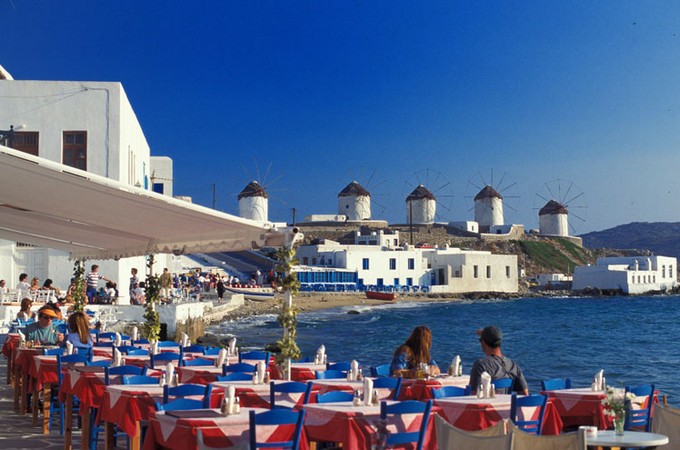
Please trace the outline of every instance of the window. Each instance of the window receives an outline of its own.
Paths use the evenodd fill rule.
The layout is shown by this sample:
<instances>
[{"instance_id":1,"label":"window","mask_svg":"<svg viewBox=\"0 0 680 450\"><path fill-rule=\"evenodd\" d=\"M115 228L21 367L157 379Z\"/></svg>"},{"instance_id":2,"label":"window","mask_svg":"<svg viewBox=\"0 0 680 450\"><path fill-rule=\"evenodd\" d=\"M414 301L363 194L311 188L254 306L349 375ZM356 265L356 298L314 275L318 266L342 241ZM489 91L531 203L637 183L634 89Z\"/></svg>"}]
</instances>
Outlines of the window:
<instances>
[{"instance_id":1,"label":"window","mask_svg":"<svg viewBox=\"0 0 680 450\"><path fill-rule=\"evenodd\" d=\"M87 171L87 131L63 131L63 146L62 164Z\"/></svg>"},{"instance_id":2,"label":"window","mask_svg":"<svg viewBox=\"0 0 680 450\"><path fill-rule=\"evenodd\" d=\"M316 257L312 257L312 265L316 265L317 263L317 259Z\"/></svg>"},{"instance_id":3,"label":"window","mask_svg":"<svg viewBox=\"0 0 680 450\"><path fill-rule=\"evenodd\" d=\"M305 256L304 258L303 256L303 265L309 265L309 258Z\"/></svg>"},{"instance_id":4,"label":"window","mask_svg":"<svg viewBox=\"0 0 680 450\"><path fill-rule=\"evenodd\" d=\"M389 269L392 270L396 270L396 258L390 258L389 261Z\"/></svg>"},{"instance_id":5,"label":"window","mask_svg":"<svg viewBox=\"0 0 680 450\"><path fill-rule=\"evenodd\" d=\"M163 183L153 183L152 189L154 193L164 194L164 187Z\"/></svg>"},{"instance_id":6,"label":"window","mask_svg":"<svg viewBox=\"0 0 680 450\"><path fill-rule=\"evenodd\" d=\"M662 265L662 278L665 278L665 265Z\"/></svg>"},{"instance_id":7,"label":"window","mask_svg":"<svg viewBox=\"0 0 680 450\"><path fill-rule=\"evenodd\" d=\"M406 285L409 286L413 286L413 278L409 278L411 277L407 278L406 279Z\"/></svg>"},{"instance_id":8,"label":"window","mask_svg":"<svg viewBox=\"0 0 680 450\"><path fill-rule=\"evenodd\" d=\"M478 267L479 266L475 265L473 267L473 276L474 278L478 278L479 274L478 273Z\"/></svg>"},{"instance_id":9,"label":"window","mask_svg":"<svg viewBox=\"0 0 680 450\"><path fill-rule=\"evenodd\" d=\"M7 146L35 156L39 156L39 132L13 132L12 134L7 136L4 140L0 139L0 143Z\"/></svg>"},{"instance_id":10,"label":"window","mask_svg":"<svg viewBox=\"0 0 680 450\"><path fill-rule=\"evenodd\" d=\"M408 258L408 270L414 270L415 268L415 263L414 258Z\"/></svg>"},{"instance_id":11,"label":"window","mask_svg":"<svg viewBox=\"0 0 680 450\"><path fill-rule=\"evenodd\" d=\"M506 272L506 278L510 278L511 274L510 270L510 266L506 266L505 270Z\"/></svg>"},{"instance_id":12,"label":"window","mask_svg":"<svg viewBox=\"0 0 680 450\"><path fill-rule=\"evenodd\" d=\"M377 286L384 286L384 280L382 278L378 278L377 281Z\"/></svg>"},{"instance_id":13,"label":"window","mask_svg":"<svg viewBox=\"0 0 680 450\"><path fill-rule=\"evenodd\" d=\"M362 263L362 269L365 270L369 270L370 268L369 259L367 258L363 258Z\"/></svg>"},{"instance_id":14,"label":"window","mask_svg":"<svg viewBox=\"0 0 680 450\"><path fill-rule=\"evenodd\" d=\"M394 278L394 286L399 286L400 284L400 279L398 278Z\"/></svg>"},{"instance_id":15,"label":"window","mask_svg":"<svg viewBox=\"0 0 680 450\"><path fill-rule=\"evenodd\" d=\"M491 266L486 266L486 278L491 278Z\"/></svg>"}]
</instances>

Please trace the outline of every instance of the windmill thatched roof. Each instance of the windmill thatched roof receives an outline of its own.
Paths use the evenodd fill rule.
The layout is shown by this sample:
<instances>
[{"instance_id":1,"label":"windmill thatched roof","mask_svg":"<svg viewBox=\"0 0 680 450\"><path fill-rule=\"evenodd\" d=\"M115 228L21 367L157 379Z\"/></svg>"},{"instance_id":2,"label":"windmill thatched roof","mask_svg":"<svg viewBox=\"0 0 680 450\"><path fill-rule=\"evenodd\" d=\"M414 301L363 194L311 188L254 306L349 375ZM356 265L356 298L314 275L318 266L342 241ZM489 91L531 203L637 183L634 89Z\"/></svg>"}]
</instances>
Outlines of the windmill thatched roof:
<instances>
[{"instance_id":1,"label":"windmill thatched roof","mask_svg":"<svg viewBox=\"0 0 680 450\"><path fill-rule=\"evenodd\" d=\"M256 181L251 181L237 196L238 200L243 198L254 197L261 197L268 198L267 193L265 189Z\"/></svg>"},{"instance_id":2,"label":"windmill thatched roof","mask_svg":"<svg viewBox=\"0 0 680 450\"><path fill-rule=\"evenodd\" d=\"M499 192L489 185L486 185L474 198L475 201L487 198L498 198L502 200L503 198Z\"/></svg>"},{"instance_id":3,"label":"windmill thatched roof","mask_svg":"<svg viewBox=\"0 0 680 450\"><path fill-rule=\"evenodd\" d=\"M351 196L365 196L370 197L370 193L356 181L353 181L345 187L338 195L338 197Z\"/></svg>"},{"instance_id":4,"label":"windmill thatched roof","mask_svg":"<svg viewBox=\"0 0 680 450\"><path fill-rule=\"evenodd\" d=\"M416 188L407 196L406 201L407 202L415 200L428 199L432 200L436 200L435 196L426 188L421 184Z\"/></svg>"},{"instance_id":5,"label":"windmill thatched roof","mask_svg":"<svg viewBox=\"0 0 680 450\"><path fill-rule=\"evenodd\" d=\"M545 215L568 214L568 210L565 206L558 202L554 200L549 200L543 208L541 208L539 212L539 216Z\"/></svg>"}]
</instances>

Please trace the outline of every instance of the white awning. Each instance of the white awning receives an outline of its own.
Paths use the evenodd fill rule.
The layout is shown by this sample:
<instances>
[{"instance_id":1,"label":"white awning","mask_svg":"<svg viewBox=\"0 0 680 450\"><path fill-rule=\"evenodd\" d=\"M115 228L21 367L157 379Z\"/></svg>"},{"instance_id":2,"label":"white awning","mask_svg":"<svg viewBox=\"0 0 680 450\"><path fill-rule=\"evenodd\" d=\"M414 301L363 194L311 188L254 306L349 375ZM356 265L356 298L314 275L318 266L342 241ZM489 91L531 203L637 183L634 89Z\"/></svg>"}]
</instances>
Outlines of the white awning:
<instances>
[{"instance_id":1,"label":"white awning","mask_svg":"<svg viewBox=\"0 0 680 450\"><path fill-rule=\"evenodd\" d=\"M123 184L113 180L8 148L0 145L0 238L38 246L68 251L74 259L106 259L164 253L183 254L241 250L267 246L280 246L295 233L291 229L241 218L163 195Z\"/></svg>"}]
</instances>

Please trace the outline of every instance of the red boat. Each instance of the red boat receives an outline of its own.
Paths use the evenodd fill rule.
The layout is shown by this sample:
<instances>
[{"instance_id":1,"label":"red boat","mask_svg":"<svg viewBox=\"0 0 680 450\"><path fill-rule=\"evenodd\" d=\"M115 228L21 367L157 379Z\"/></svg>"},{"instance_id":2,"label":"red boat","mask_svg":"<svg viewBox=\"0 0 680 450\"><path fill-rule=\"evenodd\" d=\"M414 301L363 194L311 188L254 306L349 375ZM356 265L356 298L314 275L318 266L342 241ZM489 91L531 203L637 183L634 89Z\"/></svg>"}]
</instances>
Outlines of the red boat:
<instances>
[{"instance_id":1,"label":"red boat","mask_svg":"<svg viewBox=\"0 0 680 450\"><path fill-rule=\"evenodd\" d=\"M396 294L397 293L393 292L367 291L369 290L365 291L366 297L369 299L374 299L394 302L396 299Z\"/></svg>"}]
</instances>

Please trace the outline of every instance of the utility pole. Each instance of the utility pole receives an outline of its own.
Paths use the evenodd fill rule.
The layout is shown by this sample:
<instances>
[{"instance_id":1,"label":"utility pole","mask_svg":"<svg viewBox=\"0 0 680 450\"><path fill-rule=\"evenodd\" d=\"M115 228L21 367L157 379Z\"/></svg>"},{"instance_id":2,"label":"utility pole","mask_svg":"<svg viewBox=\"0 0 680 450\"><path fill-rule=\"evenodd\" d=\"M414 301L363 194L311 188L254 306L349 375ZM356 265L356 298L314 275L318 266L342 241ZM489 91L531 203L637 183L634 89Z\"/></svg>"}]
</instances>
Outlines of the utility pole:
<instances>
[{"instance_id":1,"label":"utility pole","mask_svg":"<svg viewBox=\"0 0 680 450\"><path fill-rule=\"evenodd\" d=\"M293 217L292 222L292 226L295 226L296 224L296 213L297 211L295 207L292 208Z\"/></svg>"},{"instance_id":2,"label":"utility pole","mask_svg":"<svg viewBox=\"0 0 680 450\"><path fill-rule=\"evenodd\" d=\"M212 204L212 208L215 209L216 209L216 185L214 182L212 185L212 197L213 195Z\"/></svg>"}]
</instances>

